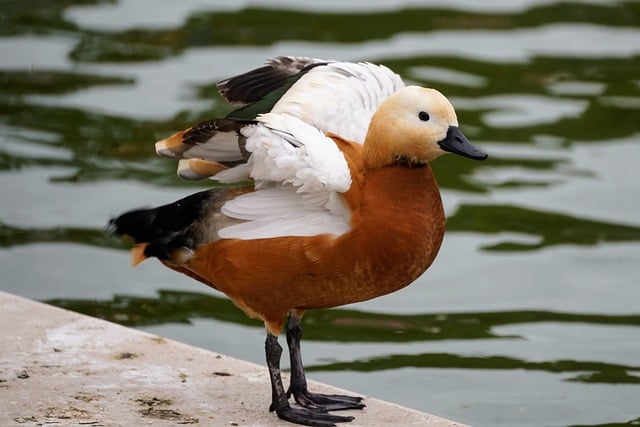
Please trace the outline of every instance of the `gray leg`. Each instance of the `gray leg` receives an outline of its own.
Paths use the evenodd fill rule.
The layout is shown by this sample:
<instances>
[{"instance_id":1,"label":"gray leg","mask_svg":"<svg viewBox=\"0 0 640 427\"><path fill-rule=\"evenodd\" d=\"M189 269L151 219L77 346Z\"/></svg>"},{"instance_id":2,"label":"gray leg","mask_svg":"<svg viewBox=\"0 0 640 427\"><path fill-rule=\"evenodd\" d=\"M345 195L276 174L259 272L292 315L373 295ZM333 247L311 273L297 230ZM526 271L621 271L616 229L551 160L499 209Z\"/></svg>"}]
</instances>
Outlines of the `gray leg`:
<instances>
[{"instance_id":1,"label":"gray leg","mask_svg":"<svg viewBox=\"0 0 640 427\"><path fill-rule=\"evenodd\" d=\"M267 364L270 376L272 392L272 402L270 406L270 411L275 411L280 418L290 422L303 425L323 427L331 427L336 423L353 421L353 417L346 417L327 414L326 411L322 412L315 411L311 409L297 408L291 408L288 401L287 395L283 387L280 370L280 359L283 348L279 345L277 337L268 332L265 344L265 348Z\"/></svg>"},{"instance_id":2,"label":"gray leg","mask_svg":"<svg viewBox=\"0 0 640 427\"><path fill-rule=\"evenodd\" d=\"M291 364L291 380L288 395L293 395L297 403L306 408L325 411L353 409L361 409L365 407L362 397L342 395L328 395L312 393L308 391L306 379L301 354L300 343L302 334L301 321L300 317L293 313L290 313L286 326L287 344L288 342Z\"/></svg>"}]
</instances>

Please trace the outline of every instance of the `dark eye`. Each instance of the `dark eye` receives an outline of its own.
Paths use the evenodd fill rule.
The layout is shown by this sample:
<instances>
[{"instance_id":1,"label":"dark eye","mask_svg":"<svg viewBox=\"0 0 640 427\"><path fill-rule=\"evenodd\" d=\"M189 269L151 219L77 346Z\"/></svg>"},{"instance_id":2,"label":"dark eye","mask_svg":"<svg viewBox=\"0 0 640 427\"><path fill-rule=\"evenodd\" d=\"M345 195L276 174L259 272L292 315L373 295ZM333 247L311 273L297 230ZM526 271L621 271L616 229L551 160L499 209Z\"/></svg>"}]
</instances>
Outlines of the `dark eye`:
<instances>
[{"instance_id":1,"label":"dark eye","mask_svg":"<svg viewBox=\"0 0 640 427\"><path fill-rule=\"evenodd\" d=\"M419 119L423 121L428 121L430 117L428 113L424 111L420 111L418 115Z\"/></svg>"}]
</instances>

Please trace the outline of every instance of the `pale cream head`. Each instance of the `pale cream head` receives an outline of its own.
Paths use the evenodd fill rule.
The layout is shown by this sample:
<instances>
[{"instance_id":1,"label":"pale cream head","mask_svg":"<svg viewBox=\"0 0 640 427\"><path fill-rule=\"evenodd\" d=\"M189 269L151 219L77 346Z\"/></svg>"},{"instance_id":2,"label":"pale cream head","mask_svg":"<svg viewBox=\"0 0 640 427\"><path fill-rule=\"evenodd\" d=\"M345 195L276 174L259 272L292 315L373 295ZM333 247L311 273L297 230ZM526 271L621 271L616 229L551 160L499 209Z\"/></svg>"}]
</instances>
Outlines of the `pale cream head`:
<instances>
[{"instance_id":1,"label":"pale cream head","mask_svg":"<svg viewBox=\"0 0 640 427\"><path fill-rule=\"evenodd\" d=\"M408 86L398 91L384 101L373 116L365 141L364 150L366 167L373 168L395 163L399 160L417 164L423 164L436 158L446 152L437 143L445 139L450 126L458 126L457 116L449 100L437 90L415 86Z\"/></svg>"}]
</instances>

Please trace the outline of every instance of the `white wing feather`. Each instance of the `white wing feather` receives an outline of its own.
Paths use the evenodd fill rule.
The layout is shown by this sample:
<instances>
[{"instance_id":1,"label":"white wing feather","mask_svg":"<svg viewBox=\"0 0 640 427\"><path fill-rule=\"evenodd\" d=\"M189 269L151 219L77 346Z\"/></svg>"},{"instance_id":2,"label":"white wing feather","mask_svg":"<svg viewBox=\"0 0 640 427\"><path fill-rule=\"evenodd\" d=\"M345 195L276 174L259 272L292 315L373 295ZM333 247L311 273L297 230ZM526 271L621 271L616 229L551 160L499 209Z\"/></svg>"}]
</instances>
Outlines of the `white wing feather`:
<instances>
[{"instance_id":1,"label":"white wing feather","mask_svg":"<svg viewBox=\"0 0 640 427\"><path fill-rule=\"evenodd\" d=\"M349 189L351 182L350 172L344 156L332 139L316 128L295 117L283 114L268 113L258 117L259 125L242 129L243 135L247 137L246 148L251 154L249 161L251 177L258 181L273 181L293 185L300 192L306 193L338 191L343 193Z\"/></svg>"},{"instance_id":2,"label":"white wing feather","mask_svg":"<svg viewBox=\"0 0 640 427\"><path fill-rule=\"evenodd\" d=\"M324 233L339 235L346 232L350 229L348 210L339 214L330 212L315 205L309 205L292 186L274 186L242 195L226 203L222 208L222 213L231 217L246 220L246 222L223 228L218 233L221 238L233 238L246 239L269 238L284 236L310 236Z\"/></svg>"},{"instance_id":3,"label":"white wing feather","mask_svg":"<svg viewBox=\"0 0 640 427\"><path fill-rule=\"evenodd\" d=\"M287 235L307 236L324 233L341 234L348 230L350 213L339 194L349 190L351 183L351 176L345 157L334 142L318 129L293 116L282 114L268 113L258 117L259 124L243 128L242 133L247 138L245 147L251 154L247 164L250 177L256 181L256 191L242 195L225 203L222 208L222 213L230 217L249 221L219 230L220 237L249 239L275 237Z\"/></svg>"}]
</instances>

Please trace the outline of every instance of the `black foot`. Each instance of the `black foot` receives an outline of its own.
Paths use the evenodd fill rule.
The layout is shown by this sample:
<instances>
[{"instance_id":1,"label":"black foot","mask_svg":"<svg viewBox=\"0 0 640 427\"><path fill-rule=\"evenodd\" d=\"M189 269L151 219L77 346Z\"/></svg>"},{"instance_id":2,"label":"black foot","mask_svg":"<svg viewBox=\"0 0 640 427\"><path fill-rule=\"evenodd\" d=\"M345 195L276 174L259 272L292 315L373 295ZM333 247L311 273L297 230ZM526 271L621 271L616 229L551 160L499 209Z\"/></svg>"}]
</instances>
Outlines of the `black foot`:
<instances>
[{"instance_id":1,"label":"black foot","mask_svg":"<svg viewBox=\"0 0 640 427\"><path fill-rule=\"evenodd\" d=\"M294 423L302 425L324 427L333 427L336 423L351 422L355 417L347 416L339 416L302 408L292 408L288 406L281 409L277 409L276 412L279 418Z\"/></svg>"},{"instance_id":2,"label":"black foot","mask_svg":"<svg viewBox=\"0 0 640 427\"><path fill-rule=\"evenodd\" d=\"M302 406L314 410L334 411L337 410L363 409L366 405L362 403L363 399L361 397L344 395L329 395L312 393L306 390L300 390L292 393L296 402Z\"/></svg>"}]
</instances>

